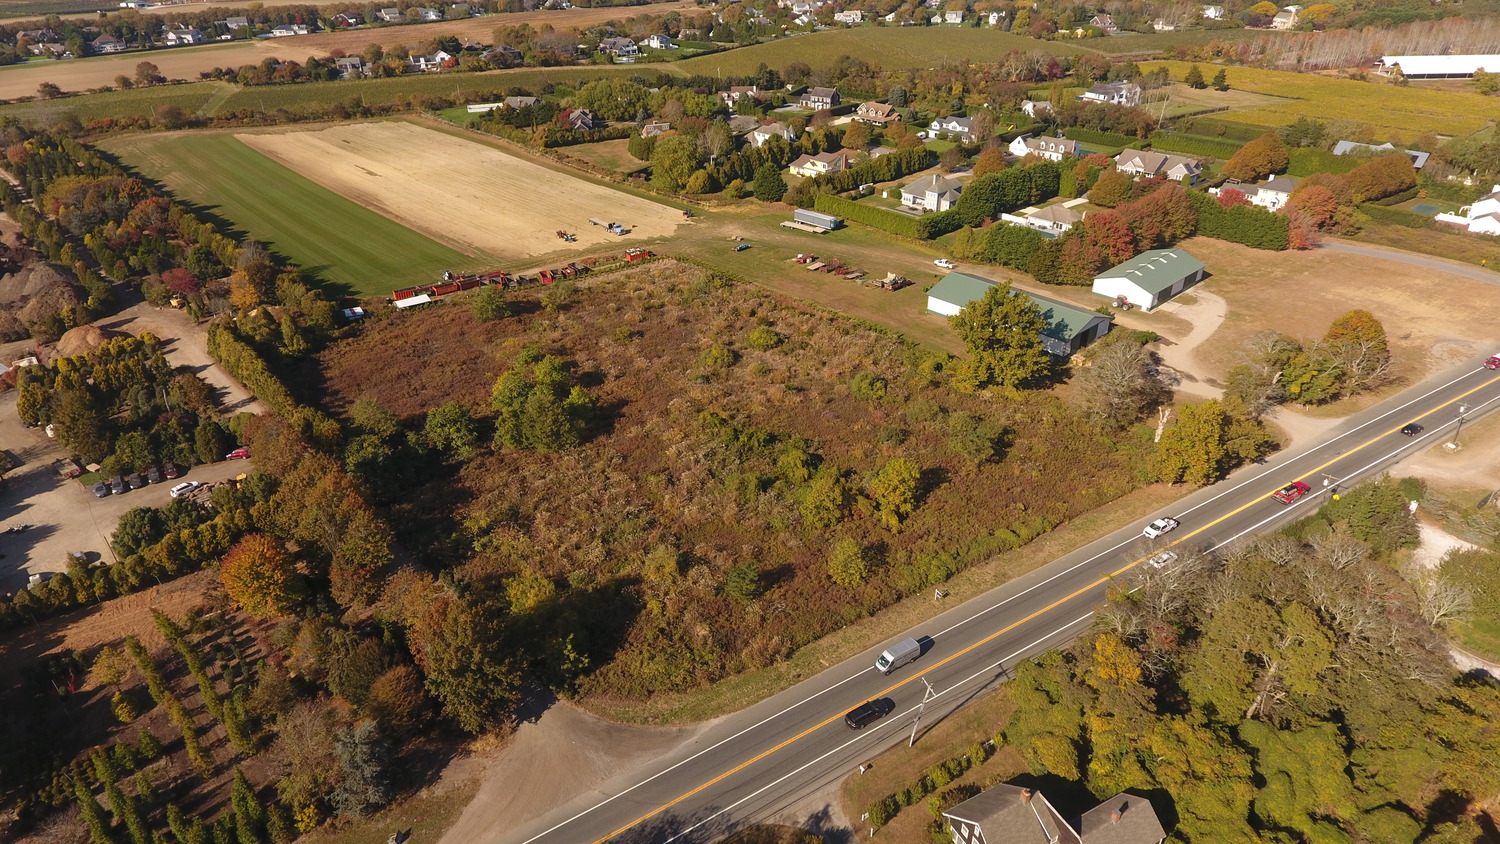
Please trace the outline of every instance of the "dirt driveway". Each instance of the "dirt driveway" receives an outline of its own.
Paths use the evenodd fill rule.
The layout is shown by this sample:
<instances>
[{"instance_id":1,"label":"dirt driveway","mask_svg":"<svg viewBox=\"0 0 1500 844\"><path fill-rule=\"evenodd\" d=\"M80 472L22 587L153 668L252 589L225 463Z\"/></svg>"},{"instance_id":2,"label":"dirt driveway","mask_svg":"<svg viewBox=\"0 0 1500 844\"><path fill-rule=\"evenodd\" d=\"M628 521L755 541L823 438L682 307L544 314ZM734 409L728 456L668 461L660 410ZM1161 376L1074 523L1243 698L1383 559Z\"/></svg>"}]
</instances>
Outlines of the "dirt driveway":
<instances>
[{"instance_id":1,"label":"dirt driveway","mask_svg":"<svg viewBox=\"0 0 1500 844\"><path fill-rule=\"evenodd\" d=\"M148 331L162 339L164 355L174 367L183 367L197 375L216 389L216 397L224 414L229 415L243 411L259 415L266 412L265 406L211 358L206 347L206 331L192 320L185 310L155 307L137 298L134 302L118 313L96 323L100 327L138 335ZM117 289L117 295L128 296L134 295Z\"/></svg>"}]
</instances>

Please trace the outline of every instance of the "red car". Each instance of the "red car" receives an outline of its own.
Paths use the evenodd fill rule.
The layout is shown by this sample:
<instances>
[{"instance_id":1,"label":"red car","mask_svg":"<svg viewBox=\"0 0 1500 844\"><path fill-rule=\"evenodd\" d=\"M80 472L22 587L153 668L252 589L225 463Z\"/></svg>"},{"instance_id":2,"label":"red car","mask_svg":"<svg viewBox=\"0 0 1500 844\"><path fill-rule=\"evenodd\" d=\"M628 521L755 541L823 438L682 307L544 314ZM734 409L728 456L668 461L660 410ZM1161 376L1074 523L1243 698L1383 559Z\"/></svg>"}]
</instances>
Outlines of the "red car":
<instances>
[{"instance_id":1,"label":"red car","mask_svg":"<svg viewBox=\"0 0 1500 844\"><path fill-rule=\"evenodd\" d=\"M1490 356L1484 363L1484 366L1488 369L1495 369L1500 368L1500 354Z\"/></svg>"},{"instance_id":2,"label":"red car","mask_svg":"<svg viewBox=\"0 0 1500 844\"><path fill-rule=\"evenodd\" d=\"M1291 504L1308 493L1311 488L1307 484L1300 482L1294 482L1274 492L1272 497L1284 504Z\"/></svg>"},{"instance_id":3,"label":"red car","mask_svg":"<svg viewBox=\"0 0 1500 844\"><path fill-rule=\"evenodd\" d=\"M230 452L226 457L226 459L242 459L250 457L250 449L247 447L240 447Z\"/></svg>"}]
</instances>

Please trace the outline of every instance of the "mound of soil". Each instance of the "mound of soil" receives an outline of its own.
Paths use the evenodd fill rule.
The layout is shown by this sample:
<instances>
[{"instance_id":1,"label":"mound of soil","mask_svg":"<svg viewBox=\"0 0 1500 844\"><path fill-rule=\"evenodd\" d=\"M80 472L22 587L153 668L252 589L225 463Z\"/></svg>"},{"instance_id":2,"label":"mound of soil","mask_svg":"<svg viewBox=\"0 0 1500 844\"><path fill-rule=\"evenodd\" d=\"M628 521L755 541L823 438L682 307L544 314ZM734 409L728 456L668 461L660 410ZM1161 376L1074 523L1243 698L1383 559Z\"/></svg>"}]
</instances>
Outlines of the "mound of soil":
<instances>
[{"instance_id":1,"label":"mound of soil","mask_svg":"<svg viewBox=\"0 0 1500 844\"><path fill-rule=\"evenodd\" d=\"M71 329L62 335L57 344L57 351L60 356L67 357L88 353L96 349L110 338L124 336L123 332L100 328L93 325L85 325Z\"/></svg>"},{"instance_id":2,"label":"mound of soil","mask_svg":"<svg viewBox=\"0 0 1500 844\"><path fill-rule=\"evenodd\" d=\"M71 270L56 264L37 262L0 278L0 337L16 338L28 335L32 326L44 321L63 310L86 301L86 294Z\"/></svg>"}]
</instances>

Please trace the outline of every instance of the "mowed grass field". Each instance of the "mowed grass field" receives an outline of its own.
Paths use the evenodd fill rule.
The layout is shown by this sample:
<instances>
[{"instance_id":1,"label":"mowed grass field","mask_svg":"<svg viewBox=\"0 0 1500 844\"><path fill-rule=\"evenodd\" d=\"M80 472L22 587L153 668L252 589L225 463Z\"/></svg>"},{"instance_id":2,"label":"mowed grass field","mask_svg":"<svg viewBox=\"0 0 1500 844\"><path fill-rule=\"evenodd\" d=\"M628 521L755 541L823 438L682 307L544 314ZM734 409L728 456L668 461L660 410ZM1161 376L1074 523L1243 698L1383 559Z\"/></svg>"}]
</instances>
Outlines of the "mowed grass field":
<instances>
[{"instance_id":1,"label":"mowed grass field","mask_svg":"<svg viewBox=\"0 0 1500 844\"><path fill-rule=\"evenodd\" d=\"M688 73L712 76L753 74L761 62L772 68L780 68L794 61L804 62L813 67L827 67L841 54L856 57L888 70L934 67L939 64L967 59L976 62L994 61L1009 51L1040 51L1058 55L1073 55L1089 52L1084 47L1068 42L1047 42L981 27L936 26L932 27L864 26L801 35L674 63L672 66Z\"/></svg>"},{"instance_id":2,"label":"mowed grass field","mask_svg":"<svg viewBox=\"0 0 1500 844\"><path fill-rule=\"evenodd\" d=\"M1283 98L1279 101L1245 109L1236 109L1223 116L1236 122L1271 127L1293 123L1298 117L1351 120L1411 136L1427 131L1448 135L1464 135L1477 131L1500 116L1500 104L1493 98L1471 93L1421 88L1420 83L1400 88L1389 84L1317 75L1241 67L1227 67L1227 81L1232 89ZM1166 67L1173 80L1181 80L1192 63L1177 61L1143 63L1143 69ZM1218 67L1210 64L1199 64L1206 78L1212 78Z\"/></svg>"},{"instance_id":3,"label":"mowed grass field","mask_svg":"<svg viewBox=\"0 0 1500 844\"><path fill-rule=\"evenodd\" d=\"M361 296L378 295L415 282L435 280L442 270L468 268L486 263L417 233L308 180L226 133L139 136L111 139L101 146L144 174L161 182L181 200L193 203L228 221L234 228L296 263L334 292Z\"/></svg>"}]
</instances>

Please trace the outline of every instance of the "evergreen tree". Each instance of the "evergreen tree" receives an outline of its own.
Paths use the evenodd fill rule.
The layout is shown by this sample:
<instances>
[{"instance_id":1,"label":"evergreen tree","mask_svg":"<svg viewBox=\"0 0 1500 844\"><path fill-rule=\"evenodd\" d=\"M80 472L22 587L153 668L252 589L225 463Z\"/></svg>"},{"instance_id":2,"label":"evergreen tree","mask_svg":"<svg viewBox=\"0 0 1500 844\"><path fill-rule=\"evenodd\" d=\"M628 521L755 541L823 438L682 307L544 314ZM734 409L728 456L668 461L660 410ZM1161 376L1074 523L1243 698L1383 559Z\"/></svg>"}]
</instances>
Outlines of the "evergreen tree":
<instances>
[{"instance_id":1,"label":"evergreen tree","mask_svg":"<svg viewBox=\"0 0 1500 844\"><path fill-rule=\"evenodd\" d=\"M1226 70L1223 67L1219 68L1212 81L1212 86L1217 90L1222 92L1230 89L1227 80Z\"/></svg>"},{"instance_id":2,"label":"evergreen tree","mask_svg":"<svg viewBox=\"0 0 1500 844\"><path fill-rule=\"evenodd\" d=\"M1206 85L1202 72L1197 64L1192 64L1186 73L1184 79L1184 83L1195 89L1204 89Z\"/></svg>"},{"instance_id":3,"label":"evergreen tree","mask_svg":"<svg viewBox=\"0 0 1500 844\"><path fill-rule=\"evenodd\" d=\"M752 192L756 199L765 202L780 202L788 190L779 168L768 163L762 165L755 171Z\"/></svg>"},{"instance_id":4,"label":"evergreen tree","mask_svg":"<svg viewBox=\"0 0 1500 844\"><path fill-rule=\"evenodd\" d=\"M392 751L373 720L364 720L340 732L335 741L335 755L342 775L329 800L335 812L340 816L361 817L371 810L384 806L390 800L389 771Z\"/></svg>"}]
</instances>

